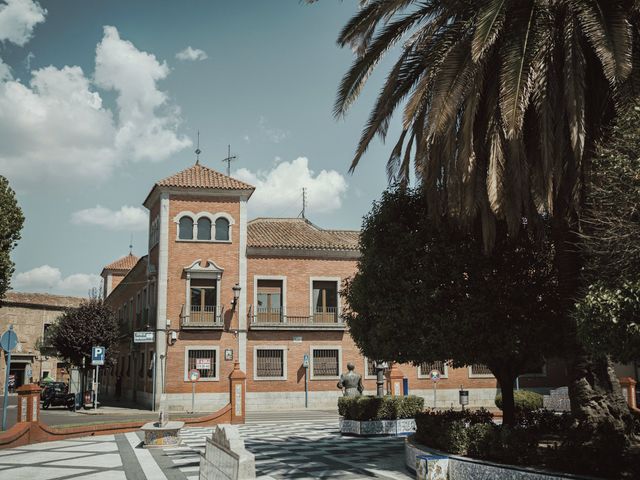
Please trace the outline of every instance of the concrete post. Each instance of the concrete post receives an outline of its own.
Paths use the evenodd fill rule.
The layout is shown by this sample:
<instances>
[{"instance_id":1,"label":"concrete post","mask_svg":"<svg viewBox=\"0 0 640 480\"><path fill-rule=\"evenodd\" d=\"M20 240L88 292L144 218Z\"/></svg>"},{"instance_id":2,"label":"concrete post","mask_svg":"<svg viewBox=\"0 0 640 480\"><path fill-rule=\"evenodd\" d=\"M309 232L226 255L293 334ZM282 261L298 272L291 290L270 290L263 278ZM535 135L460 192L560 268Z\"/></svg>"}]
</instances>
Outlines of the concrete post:
<instances>
[{"instance_id":1,"label":"concrete post","mask_svg":"<svg viewBox=\"0 0 640 480\"><path fill-rule=\"evenodd\" d=\"M403 380L404 376L396 363L393 363L387 373L388 383L389 387L388 389L388 393L395 396L403 396Z\"/></svg>"},{"instance_id":2,"label":"concrete post","mask_svg":"<svg viewBox=\"0 0 640 480\"><path fill-rule=\"evenodd\" d=\"M619 379L620 384L623 391L626 391L626 397L628 405L632 409L637 409L636 400L636 382L633 378L629 377L624 377Z\"/></svg>"},{"instance_id":3,"label":"concrete post","mask_svg":"<svg viewBox=\"0 0 640 480\"><path fill-rule=\"evenodd\" d=\"M246 374L241 370L239 361L235 361L234 365L234 369L230 375L230 390L231 410L231 423L234 424L245 423L245 414L246 404L245 400L246 392Z\"/></svg>"},{"instance_id":4,"label":"concrete post","mask_svg":"<svg viewBox=\"0 0 640 480\"><path fill-rule=\"evenodd\" d=\"M27 384L20 387L16 390L18 397L17 422L38 422L40 411L40 387L36 384Z\"/></svg>"}]
</instances>

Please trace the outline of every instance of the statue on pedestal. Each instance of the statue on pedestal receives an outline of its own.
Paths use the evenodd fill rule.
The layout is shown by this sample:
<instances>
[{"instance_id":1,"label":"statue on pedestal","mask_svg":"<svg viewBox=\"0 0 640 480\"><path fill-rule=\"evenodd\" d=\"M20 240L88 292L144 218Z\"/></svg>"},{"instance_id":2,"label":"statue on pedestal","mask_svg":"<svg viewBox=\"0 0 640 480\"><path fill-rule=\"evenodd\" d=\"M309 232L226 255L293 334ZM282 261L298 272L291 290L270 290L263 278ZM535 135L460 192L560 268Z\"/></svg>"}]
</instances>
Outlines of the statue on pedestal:
<instances>
[{"instance_id":1,"label":"statue on pedestal","mask_svg":"<svg viewBox=\"0 0 640 480\"><path fill-rule=\"evenodd\" d=\"M354 371L355 367L352 363L348 363L347 366L348 372L340 375L340 379L337 384L337 388L342 389L344 396L361 396L364 389L361 376Z\"/></svg>"}]
</instances>

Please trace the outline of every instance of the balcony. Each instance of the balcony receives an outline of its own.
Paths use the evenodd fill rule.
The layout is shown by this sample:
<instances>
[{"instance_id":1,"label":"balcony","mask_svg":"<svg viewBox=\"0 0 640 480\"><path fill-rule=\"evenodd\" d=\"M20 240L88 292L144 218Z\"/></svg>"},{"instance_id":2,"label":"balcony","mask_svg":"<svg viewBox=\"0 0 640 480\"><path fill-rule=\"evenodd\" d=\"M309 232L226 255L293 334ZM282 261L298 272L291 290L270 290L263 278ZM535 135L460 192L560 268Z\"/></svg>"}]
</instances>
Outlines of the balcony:
<instances>
[{"instance_id":1,"label":"balcony","mask_svg":"<svg viewBox=\"0 0 640 480\"><path fill-rule=\"evenodd\" d=\"M344 330L345 326L338 313L338 309L334 307L318 308L310 312L309 308L293 308L289 307L285 309L275 308L256 307L251 306L248 315L251 330Z\"/></svg>"},{"instance_id":2,"label":"balcony","mask_svg":"<svg viewBox=\"0 0 640 480\"><path fill-rule=\"evenodd\" d=\"M223 316L223 310L222 306L197 306L193 305L189 307L183 305L181 316L181 329L222 329L224 325Z\"/></svg>"}]
</instances>

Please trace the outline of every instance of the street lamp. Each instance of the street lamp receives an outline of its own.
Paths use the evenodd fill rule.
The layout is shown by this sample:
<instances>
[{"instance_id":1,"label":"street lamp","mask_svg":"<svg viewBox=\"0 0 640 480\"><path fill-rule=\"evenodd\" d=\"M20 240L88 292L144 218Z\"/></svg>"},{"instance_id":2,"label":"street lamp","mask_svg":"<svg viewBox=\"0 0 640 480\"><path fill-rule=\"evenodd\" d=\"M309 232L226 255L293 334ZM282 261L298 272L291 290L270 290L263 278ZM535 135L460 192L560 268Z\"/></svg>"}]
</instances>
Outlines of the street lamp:
<instances>
[{"instance_id":1,"label":"street lamp","mask_svg":"<svg viewBox=\"0 0 640 480\"><path fill-rule=\"evenodd\" d=\"M376 392L377 397L384 397L384 372L388 367L388 363L383 361L374 361L374 365L376 372L376 380L377 394Z\"/></svg>"},{"instance_id":2,"label":"street lamp","mask_svg":"<svg viewBox=\"0 0 640 480\"><path fill-rule=\"evenodd\" d=\"M232 305L234 309L237 305L240 295L241 290L241 286L237 283L232 287L233 293L233 298Z\"/></svg>"}]
</instances>

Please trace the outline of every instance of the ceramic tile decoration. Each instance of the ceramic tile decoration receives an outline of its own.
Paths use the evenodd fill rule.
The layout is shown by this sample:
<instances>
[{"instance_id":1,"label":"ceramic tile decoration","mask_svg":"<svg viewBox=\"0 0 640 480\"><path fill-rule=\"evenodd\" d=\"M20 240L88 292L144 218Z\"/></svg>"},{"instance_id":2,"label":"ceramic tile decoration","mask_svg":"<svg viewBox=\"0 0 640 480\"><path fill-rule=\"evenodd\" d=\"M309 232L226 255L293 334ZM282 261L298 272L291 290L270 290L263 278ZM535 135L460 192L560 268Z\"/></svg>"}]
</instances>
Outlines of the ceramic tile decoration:
<instances>
[{"instance_id":1,"label":"ceramic tile decoration","mask_svg":"<svg viewBox=\"0 0 640 480\"><path fill-rule=\"evenodd\" d=\"M447 456L437 455L419 455L416 459L416 480L449 480L448 473L449 463L449 459Z\"/></svg>"},{"instance_id":2,"label":"ceramic tile decoration","mask_svg":"<svg viewBox=\"0 0 640 480\"><path fill-rule=\"evenodd\" d=\"M415 432L416 428L415 419L409 419L387 420L365 421L346 420L341 418L340 421L340 430L342 434L361 435L365 436L374 435L384 435L405 436Z\"/></svg>"}]
</instances>

